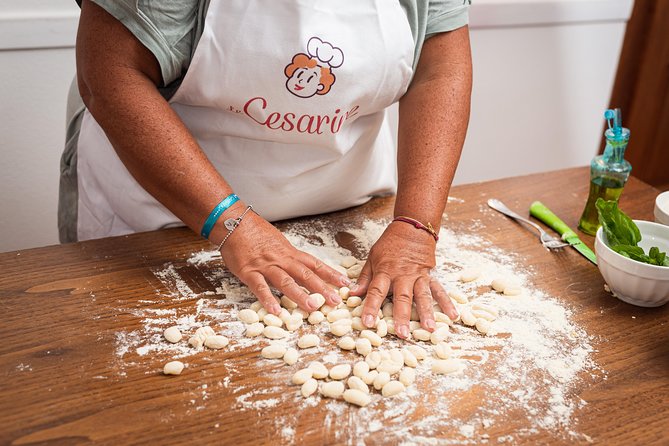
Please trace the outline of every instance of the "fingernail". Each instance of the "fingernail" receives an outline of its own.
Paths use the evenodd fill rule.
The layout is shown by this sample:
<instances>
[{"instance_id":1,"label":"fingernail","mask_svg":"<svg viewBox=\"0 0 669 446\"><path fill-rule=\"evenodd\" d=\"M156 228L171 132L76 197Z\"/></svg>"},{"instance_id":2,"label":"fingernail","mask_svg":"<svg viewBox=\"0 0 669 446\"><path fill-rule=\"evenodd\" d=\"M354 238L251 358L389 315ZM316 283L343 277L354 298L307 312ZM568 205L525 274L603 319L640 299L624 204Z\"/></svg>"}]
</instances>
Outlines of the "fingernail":
<instances>
[{"instance_id":1,"label":"fingernail","mask_svg":"<svg viewBox=\"0 0 669 446\"><path fill-rule=\"evenodd\" d=\"M342 303L341 302L342 300L340 295L338 293L334 292L330 293L329 293L331 301L332 301L336 304Z\"/></svg>"},{"instance_id":2,"label":"fingernail","mask_svg":"<svg viewBox=\"0 0 669 446\"><path fill-rule=\"evenodd\" d=\"M371 328L374 324L374 318L372 315L368 314L363 316L363 322L366 327L370 327Z\"/></svg>"},{"instance_id":3,"label":"fingernail","mask_svg":"<svg viewBox=\"0 0 669 446\"><path fill-rule=\"evenodd\" d=\"M425 323L429 330L434 330L435 328L435 321L430 319L428 319Z\"/></svg>"},{"instance_id":4,"label":"fingernail","mask_svg":"<svg viewBox=\"0 0 669 446\"><path fill-rule=\"evenodd\" d=\"M281 311L281 307L280 306L275 304L276 305L272 305L271 312L271 313L275 315L279 315Z\"/></svg>"},{"instance_id":5,"label":"fingernail","mask_svg":"<svg viewBox=\"0 0 669 446\"><path fill-rule=\"evenodd\" d=\"M347 278L342 276L341 280L341 284L345 285L343 286L348 286L352 283L350 279Z\"/></svg>"},{"instance_id":6,"label":"fingernail","mask_svg":"<svg viewBox=\"0 0 669 446\"><path fill-rule=\"evenodd\" d=\"M309 310L313 311L317 309L317 305L314 299L313 298L309 298L306 300L306 304L309 309Z\"/></svg>"},{"instance_id":7,"label":"fingernail","mask_svg":"<svg viewBox=\"0 0 669 446\"><path fill-rule=\"evenodd\" d=\"M351 284L349 287L350 291L354 292L358 290L359 286L356 282L355 284Z\"/></svg>"},{"instance_id":8,"label":"fingernail","mask_svg":"<svg viewBox=\"0 0 669 446\"><path fill-rule=\"evenodd\" d=\"M448 316L452 319L450 320L455 320L459 318L459 314L457 310L454 309L450 312L452 313Z\"/></svg>"},{"instance_id":9,"label":"fingernail","mask_svg":"<svg viewBox=\"0 0 669 446\"><path fill-rule=\"evenodd\" d=\"M401 338L407 338L409 335L409 330L408 326L403 324L396 328L397 331Z\"/></svg>"}]
</instances>

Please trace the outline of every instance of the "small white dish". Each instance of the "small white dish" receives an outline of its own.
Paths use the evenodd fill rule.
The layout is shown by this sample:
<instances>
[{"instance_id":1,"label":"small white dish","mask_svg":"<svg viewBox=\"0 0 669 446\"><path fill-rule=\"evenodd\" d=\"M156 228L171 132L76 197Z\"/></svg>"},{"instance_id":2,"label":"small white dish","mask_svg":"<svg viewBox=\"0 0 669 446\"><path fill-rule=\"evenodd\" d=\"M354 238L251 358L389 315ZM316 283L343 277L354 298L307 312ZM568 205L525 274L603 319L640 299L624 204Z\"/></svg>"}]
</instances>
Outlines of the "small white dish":
<instances>
[{"instance_id":1,"label":"small white dish","mask_svg":"<svg viewBox=\"0 0 669 446\"><path fill-rule=\"evenodd\" d=\"M654 212L655 222L663 224L669 226L669 191L667 191L662 193L657 196L655 202Z\"/></svg>"},{"instance_id":2,"label":"small white dish","mask_svg":"<svg viewBox=\"0 0 669 446\"><path fill-rule=\"evenodd\" d=\"M602 226L596 232L595 249L599 270L614 295L621 300L634 305L645 307L655 307L663 305L669 301L669 267L652 265L636 261L617 253L607 246ZM669 253L669 227L662 224L638 220L634 220L643 236L639 245L647 254L651 246L657 246L661 251Z\"/></svg>"}]
</instances>

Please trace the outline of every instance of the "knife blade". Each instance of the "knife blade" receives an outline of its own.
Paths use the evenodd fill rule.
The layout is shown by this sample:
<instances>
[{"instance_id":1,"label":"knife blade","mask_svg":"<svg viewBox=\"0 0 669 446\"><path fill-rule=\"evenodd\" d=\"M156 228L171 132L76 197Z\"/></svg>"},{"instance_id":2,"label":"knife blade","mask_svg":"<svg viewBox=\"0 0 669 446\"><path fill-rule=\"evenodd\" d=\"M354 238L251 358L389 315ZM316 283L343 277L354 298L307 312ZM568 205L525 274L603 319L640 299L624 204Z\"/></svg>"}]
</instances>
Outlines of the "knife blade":
<instances>
[{"instance_id":1,"label":"knife blade","mask_svg":"<svg viewBox=\"0 0 669 446\"><path fill-rule=\"evenodd\" d=\"M538 201L534 201L530 207L530 214L546 224L561 235L561 238L568 243L587 259L596 265L597 263L595 254L588 246L583 243L575 232L549 209L545 205Z\"/></svg>"}]
</instances>

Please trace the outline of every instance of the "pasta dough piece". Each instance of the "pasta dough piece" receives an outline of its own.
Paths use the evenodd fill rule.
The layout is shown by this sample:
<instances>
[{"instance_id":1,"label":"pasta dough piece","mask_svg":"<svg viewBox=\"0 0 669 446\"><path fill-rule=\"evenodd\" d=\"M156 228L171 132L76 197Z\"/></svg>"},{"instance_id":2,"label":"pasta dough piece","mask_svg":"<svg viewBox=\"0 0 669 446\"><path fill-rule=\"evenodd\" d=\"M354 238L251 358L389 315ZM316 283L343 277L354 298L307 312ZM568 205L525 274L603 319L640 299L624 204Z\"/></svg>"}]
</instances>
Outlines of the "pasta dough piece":
<instances>
[{"instance_id":1,"label":"pasta dough piece","mask_svg":"<svg viewBox=\"0 0 669 446\"><path fill-rule=\"evenodd\" d=\"M460 317L463 324L469 326L474 326L476 323L476 319L468 308L464 308L460 313Z\"/></svg>"},{"instance_id":2,"label":"pasta dough piece","mask_svg":"<svg viewBox=\"0 0 669 446\"><path fill-rule=\"evenodd\" d=\"M468 268L461 271L459 277L460 281L466 283L471 282L476 280L480 277L481 273L481 271L477 268Z\"/></svg>"},{"instance_id":3,"label":"pasta dough piece","mask_svg":"<svg viewBox=\"0 0 669 446\"><path fill-rule=\"evenodd\" d=\"M309 299L315 304L314 308L318 309L322 307L325 303L326 299L325 298L322 294L318 293L314 293L309 296Z\"/></svg>"},{"instance_id":4,"label":"pasta dough piece","mask_svg":"<svg viewBox=\"0 0 669 446\"><path fill-rule=\"evenodd\" d=\"M498 292L503 293L505 288L509 285L509 280L503 277L497 277L492 281L491 286L494 290Z\"/></svg>"},{"instance_id":5,"label":"pasta dough piece","mask_svg":"<svg viewBox=\"0 0 669 446\"><path fill-rule=\"evenodd\" d=\"M267 326L283 327L283 322L281 318L272 314L268 314L263 317L263 323Z\"/></svg>"},{"instance_id":6,"label":"pasta dough piece","mask_svg":"<svg viewBox=\"0 0 669 446\"><path fill-rule=\"evenodd\" d=\"M330 378L336 380L342 380L348 377L351 373L351 366L348 364L341 364L333 366L330 370L329 373Z\"/></svg>"},{"instance_id":7,"label":"pasta dough piece","mask_svg":"<svg viewBox=\"0 0 669 446\"><path fill-rule=\"evenodd\" d=\"M459 290L449 290L447 293L451 299L460 304L466 304L468 303L468 299L466 295L462 292Z\"/></svg>"},{"instance_id":8,"label":"pasta dough piece","mask_svg":"<svg viewBox=\"0 0 669 446\"><path fill-rule=\"evenodd\" d=\"M384 319L380 319L377 324L376 329L376 334L382 338L385 337L388 333L388 327L387 323Z\"/></svg>"},{"instance_id":9,"label":"pasta dough piece","mask_svg":"<svg viewBox=\"0 0 669 446\"><path fill-rule=\"evenodd\" d=\"M308 322L313 325L316 325L320 323L324 320L325 320L325 315L320 311L315 311L310 314L308 318Z\"/></svg>"},{"instance_id":10,"label":"pasta dough piece","mask_svg":"<svg viewBox=\"0 0 669 446\"><path fill-rule=\"evenodd\" d=\"M317 361L312 361L307 367L313 371L313 378L320 379L324 379L328 377L329 373L329 372L325 365Z\"/></svg>"},{"instance_id":11,"label":"pasta dough piece","mask_svg":"<svg viewBox=\"0 0 669 446\"><path fill-rule=\"evenodd\" d=\"M238 316L239 320L246 324L251 324L259 321L259 319L258 314L254 311L250 309L242 309L238 314Z\"/></svg>"},{"instance_id":12,"label":"pasta dough piece","mask_svg":"<svg viewBox=\"0 0 669 446\"><path fill-rule=\"evenodd\" d=\"M389 375L393 375L399 372L402 368L404 364L402 363L395 362L391 360L383 360L376 369L380 373L388 373Z\"/></svg>"},{"instance_id":13,"label":"pasta dough piece","mask_svg":"<svg viewBox=\"0 0 669 446\"><path fill-rule=\"evenodd\" d=\"M301 385L313 377L313 370L310 368L305 368L296 372L292 377L292 383L297 385Z\"/></svg>"},{"instance_id":14,"label":"pasta dough piece","mask_svg":"<svg viewBox=\"0 0 669 446\"><path fill-rule=\"evenodd\" d=\"M191 336L188 341L189 345L193 347L194 348L198 349L204 345L204 339L201 338L197 336Z\"/></svg>"},{"instance_id":15,"label":"pasta dough piece","mask_svg":"<svg viewBox=\"0 0 669 446\"><path fill-rule=\"evenodd\" d=\"M352 376L347 379L347 384L350 389L356 389L368 394L369 393L370 393L369 387L365 384L363 380L357 376Z\"/></svg>"},{"instance_id":16,"label":"pasta dough piece","mask_svg":"<svg viewBox=\"0 0 669 446\"><path fill-rule=\"evenodd\" d=\"M288 310L293 310L297 308L298 308L298 304L291 300L291 299L284 295L284 296L281 297L280 301L282 306Z\"/></svg>"},{"instance_id":17,"label":"pasta dough piece","mask_svg":"<svg viewBox=\"0 0 669 446\"><path fill-rule=\"evenodd\" d=\"M293 365L297 362L299 358L299 354L297 350L293 348L288 348L283 356L283 358L284 362L288 365Z\"/></svg>"},{"instance_id":18,"label":"pasta dough piece","mask_svg":"<svg viewBox=\"0 0 669 446\"><path fill-rule=\"evenodd\" d=\"M171 361L164 365L163 372L166 375L180 375L184 368L184 364L182 362L178 361Z\"/></svg>"},{"instance_id":19,"label":"pasta dough piece","mask_svg":"<svg viewBox=\"0 0 669 446\"><path fill-rule=\"evenodd\" d=\"M330 398L336 399L342 396L344 392L345 386L343 382L339 381L329 381L331 382L326 382L321 385L320 393L324 396Z\"/></svg>"},{"instance_id":20,"label":"pasta dough piece","mask_svg":"<svg viewBox=\"0 0 669 446\"><path fill-rule=\"evenodd\" d=\"M346 306L350 308L354 308L360 306L362 303L362 299L358 296L350 296L346 301Z\"/></svg>"},{"instance_id":21,"label":"pasta dough piece","mask_svg":"<svg viewBox=\"0 0 669 446\"><path fill-rule=\"evenodd\" d=\"M320 338L314 334L304 334L301 338L297 340L297 346L300 348L305 348L318 347L321 342Z\"/></svg>"},{"instance_id":22,"label":"pasta dough piece","mask_svg":"<svg viewBox=\"0 0 669 446\"><path fill-rule=\"evenodd\" d=\"M379 335L372 331L367 329L361 331L360 336L361 338L365 338L369 340L372 346L376 347L380 346L383 342L383 340Z\"/></svg>"},{"instance_id":23,"label":"pasta dough piece","mask_svg":"<svg viewBox=\"0 0 669 446\"><path fill-rule=\"evenodd\" d=\"M330 332L336 336L340 337L346 335L352 331L351 320L349 319L340 319L330 324Z\"/></svg>"},{"instance_id":24,"label":"pasta dough piece","mask_svg":"<svg viewBox=\"0 0 669 446\"><path fill-rule=\"evenodd\" d=\"M348 278L352 279L356 279L360 276L363 266L362 264L356 264L347 269L347 274Z\"/></svg>"},{"instance_id":25,"label":"pasta dough piece","mask_svg":"<svg viewBox=\"0 0 669 446\"><path fill-rule=\"evenodd\" d=\"M377 351L373 351L367 355L365 359L365 361L368 365L370 370L371 369L376 369L381 362L382 360L381 354Z\"/></svg>"},{"instance_id":26,"label":"pasta dough piece","mask_svg":"<svg viewBox=\"0 0 669 446\"><path fill-rule=\"evenodd\" d=\"M437 344L444 341L444 340L448 338L450 334L450 330L449 326L445 326L445 327L438 328L434 330L435 331L431 333L430 338L431 343L436 345Z\"/></svg>"},{"instance_id":27,"label":"pasta dough piece","mask_svg":"<svg viewBox=\"0 0 669 446\"><path fill-rule=\"evenodd\" d=\"M406 389L403 383L399 381L391 380L382 387L382 395L385 397L391 397L399 394L405 392Z\"/></svg>"},{"instance_id":28,"label":"pasta dough piece","mask_svg":"<svg viewBox=\"0 0 669 446\"><path fill-rule=\"evenodd\" d=\"M373 383L373 385L376 390L380 390L391 380L390 375L389 373L385 372L378 372L378 375L374 378Z\"/></svg>"},{"instance_id":29,"label":"pasta dough piece","mask_svg":"<svg viewBox=\"0 0 669 446\"><path fill-rule=\"evenodd\" d=\"M402 369L399 375L399 381L406 387L408 387L414 383L416 378L416 374L415 369L408 367Z\"/></svg>"},{"instance_id":30,"label":"pasta dough piece","mask_svg":"<svg viewBox=\"0 0 669 446\"><path fill-rule=\"evenodd\" d=\"M334 310L328 313L327 318L328 322L332 323L342 319L351 319L352 317L349 310L347 308L344 308L340 309Z\"/></svg>"},{"instance_id":31,"label":"pasta dough piece","mask_svg":"<svg viewBox=\"0 0 669 446\"><path fill-rule=\"evenodd\" d=\"M304 398L306 398L312 395L318 388L318 383L315 379L311 378L302 384L301 389L301 393Z\"/></svg>"},{"instance_id":32,"label":"pasta dough piece","mask_svg":"<svg viewBox=\"0 0 669 446\"><path fill-rule=\"evenodd\" d=\"M352 337L348 336L344 336L339 340L337 345L342 349L345 350L354 350L355 348L355 341Z\"/></svg>"},{"instance_id":33,"label":"pasta dough piece","mask_svg":"<svg viewBox=\"0 0 669 446\"><path fill-rule=\"evenodd\" d=\"M423 341L429 341L432 334L428 331L423 329L417 329L412 332L412 335L415 339Z\"/></svg>"},{"instance_id":34,"label":"pasta dough piece","mask_svg":"<svg viewBox=\"0 0 669 446\"><path fill-rule=\"evenodd\" d=\"M358 260L353 256L347 256L342 259L340 263L341 266L348 269L358 263Z\"/></svg>"},{"instance_id":35,"label":"pasta dough piece","mask_svg":"<svg viewBox=\"0 0 669 446\"><path fill-rule=\"evenodd\" d=\"M219 349L223 348L228 345L229 341L227 337L220 335L213 335L215 336L210 336L205 339L204 344L207 347L213 349Z\"/></svg>"},{"instance_id":36,"label":"pasta dough piece","mask_svg":"<svg viewBox=\"0 0 669 446\"><path fill-rule=\"evenodd\" d=\"M297 331L298 329L302 327L303 323L303 320L300 315L291 315L285 322L286 329L291 332Z\"/></svg>"},{"instance_id":37,"label":"pasta dough piece","mask_svg":"<svg viewBox=\"0 0 669 446\"><path fill-rule=\"evenodd\" d=\"M343 392L343 397L346 402L357 405L358 406L363 407L367 405L371 402L371 396L368 394L358 389L349 388Z\"/></svg>"},{"instance_id":38,"label":"pasta dough piece","mask_svg":"<svg viewBox=\"0 0 669 446\"><path fill-rule=\"evenodd\" d=\"M435 360L432 365L431 369L433 373L438 374L456 374L461 373L465 366L458 360L452 359L443 359L441 360Z\"/></svg>"},{"instance_id":39,"label":"pasta dough piece","mask_svg":"<svg viewBox=\"0 0 669 446\"><path fill-rule=\"evenodd\" d=\"M503 294L507 296L516 296L521 294L522 292L522 288L518 285L510 285L504 288Z\"/></svg>"},{"instance_id":40,"label":"pasta dough piece","mask_svg":"<svg viewBox=\"0 0 669 446\"><path fill-rule=\"evenodd\" d=\"M246 326L245 336L248 337L256 337L262 334L265 327L264 326L261 322L257 322Z\"/></svg>"},{"instance_id":41,"label":"pasta dough piece","mask_svg":"<svg viewBox=\"0 0 669 446\"><path fill-rule=\"evenodd\" d=\"M365 361L359 361L354 364L353 370L353 374L358 377L362 379L370 370L369 364Z\"/></svg>"},{"instance_id":42,"label":"pasta dough piece","mask_svg":"<svg viewBox=\"0 0 669 446\"><path fill-rule=\"evenodd\" d=\"M447 359L451 356L452 352L451 348L448 344L444 342L441 342L434 346L434 352L437 357L441 359Z\"/></svg>"},{"instance_id":43,"label":"pasta dough piece","mask_svg":"<svg viewBox=\"0 0 669 446\"><path fill-rule=\"evenodd\" d=\"M415 355L409 350L405 348L405 349L402 350L403 360L404 365L408 367L417 367L418 363L418 361Z\"/></svg>"},{"instance_id":44,"label":"pasta dough piece","mask_svg":"<svg viewBox=\"0 0 669 446\"><path fill-rule=\"evenodd\" d=\"M271 344L263 348L261 352L261 356L266 359L281 359L285 355L287 350L285 346L276 344Z\"/></svg>"},{"instance_id":45,"label":"pasta dough piece","mask_svg":"<svg viewBox=\"0 0 669 446\"><path fill-rule=\"evenodd\" d=\"M282 339L288 337L288 332L280 327L272 326L266 326L263 330L263 334L266 338L273 339Z\"/></svg>"},{"instance_id":46,"label":"pasta dough piece","mask_svg":"<svg viewBox=\"0 0 669 446\"><path fill-rule=\"evenodd\" d=\"M365 376L360 378L366 383L364 384L371 385L372 385L374 381L378 376L379 372L375 370L370 370Z\"/></svg>"},{"instance_id":47,"label":"pasta dough piece","mask_svg":"<svg viewBox=\"0 0 669 446\"><path fill-rule=\"evenodd\" d=\"M476 324L475 325L477 330L482 334L486 335L491 332L491 323L489 320L480 318L476 320Z\"/></svg>"},{"instance_id":48,"label":"pasta dough piece","mask_svg":"<svg viewBox=\"0 0 669 446\"><path fill-rule=\"evenodd\" d=\"M166 340L171 343L175 343L179 342L182 338L182 335L180 331L177 326L173 326L166 329L163 334Z\"/></svg>"},{"instance_id":49,"label":"pasta dough piece","mask_svg":"<svg viewBox=\"0 0 669 446\"><path fill-rule=\"evenodd\" d=\"M359 338L356 342L356 351L360 354L366 357L372 350L372 346L369 340L365 338Z\"/></svg>"},{"instance_id":50,"label":"pasta dough piece","mask_svg":"<svg viewBox=\"0 0 669 446\"><path fill-rule=\"evenodd\" d=\"M415 355L415 357L420 361L424 360L428 357L427 351L423 348L417 345L409 345L405 347L405 348Z\"/></svg>"}]
</instances>

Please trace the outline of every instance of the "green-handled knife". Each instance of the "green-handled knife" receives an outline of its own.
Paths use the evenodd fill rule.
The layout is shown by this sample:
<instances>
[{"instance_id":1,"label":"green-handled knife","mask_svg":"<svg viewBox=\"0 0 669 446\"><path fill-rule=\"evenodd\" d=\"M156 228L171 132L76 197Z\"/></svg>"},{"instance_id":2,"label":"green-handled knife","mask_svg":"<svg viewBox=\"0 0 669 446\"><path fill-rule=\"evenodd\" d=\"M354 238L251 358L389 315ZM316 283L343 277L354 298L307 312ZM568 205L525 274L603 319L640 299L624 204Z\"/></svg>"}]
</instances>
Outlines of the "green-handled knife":
<instances>
[{"instance_id":1,"label":"green-handled knife","mask_svg":"<svg viewBox=\"0 0 669 446\"><path fill-rule=\"evenodd\" d=\"M543 204L538 201L536 201L530 205L530 214L543 222L560 234L562 239L568 243L580 253L594 264L597 264L595 253L586 245L581 241L576 233L558 217Z\"/></svg>"}]
</instances>

